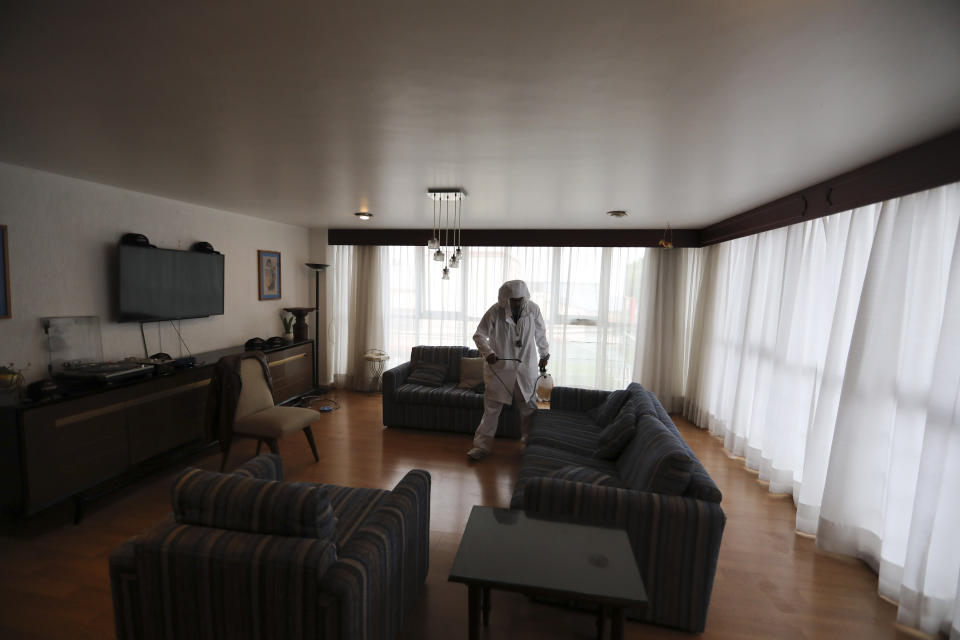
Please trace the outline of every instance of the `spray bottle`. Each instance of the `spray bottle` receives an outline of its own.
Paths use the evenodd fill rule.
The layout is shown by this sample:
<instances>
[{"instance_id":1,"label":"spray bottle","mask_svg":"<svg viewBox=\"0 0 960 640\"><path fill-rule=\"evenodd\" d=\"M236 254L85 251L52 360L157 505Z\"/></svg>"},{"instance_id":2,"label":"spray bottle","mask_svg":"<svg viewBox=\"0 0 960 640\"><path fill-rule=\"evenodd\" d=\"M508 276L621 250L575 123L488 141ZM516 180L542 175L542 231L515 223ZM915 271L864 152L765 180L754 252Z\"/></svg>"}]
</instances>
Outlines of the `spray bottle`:
<instances>
[{"instance_id":1,"label":"spray bottle","mask_svg":"<svg viewBox=\"0 0 960 640\"><path fill-rule=\"evenodd\" d=\"M540 367L540 374L536 381L535 386L537 396L540 401L545 402L549 402L554 383L552 377L546 370L546 365Z\"/></svg>"}]
</instances>

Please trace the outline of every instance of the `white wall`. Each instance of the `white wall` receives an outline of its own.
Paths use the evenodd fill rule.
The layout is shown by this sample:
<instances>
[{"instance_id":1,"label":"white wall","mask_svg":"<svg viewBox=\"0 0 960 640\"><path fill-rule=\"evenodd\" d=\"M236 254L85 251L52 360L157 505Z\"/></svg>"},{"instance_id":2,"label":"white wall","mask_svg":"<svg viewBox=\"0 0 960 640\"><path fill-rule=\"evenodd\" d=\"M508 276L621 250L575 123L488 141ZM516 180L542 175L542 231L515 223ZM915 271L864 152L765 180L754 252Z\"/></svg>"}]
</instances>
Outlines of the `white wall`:
<instances>
[{"instance_id":1,"label":"white wall","mask_svg":"<svg viewBox=\"0 0 960 640\"><path fill-rule=\"evenodd\" d=\"M144 355L138 323L118 323L113 316L114 250L123 232L143 233L160 248L187 249L196 241L208 241L225 256L225 315L182 321L180 329L192 353L238 345L254 335L265 338L283 333L278 311L285 306L313 306L313 275L303 264L325 256L326 234L322 233L324 256L310 255L310 234L306 228L274 222L0 163L0 223L8 226L12 319L0 319L0 363L32 364L25 374L29 382L47 375L40 317L94 315L100 318L104 357L109 360ZM281 251L282 300L258 301L257 249ZM173 355L185 354L170 323L145 324L148 352L164 351Z\"/></svg>"}]
</instances>

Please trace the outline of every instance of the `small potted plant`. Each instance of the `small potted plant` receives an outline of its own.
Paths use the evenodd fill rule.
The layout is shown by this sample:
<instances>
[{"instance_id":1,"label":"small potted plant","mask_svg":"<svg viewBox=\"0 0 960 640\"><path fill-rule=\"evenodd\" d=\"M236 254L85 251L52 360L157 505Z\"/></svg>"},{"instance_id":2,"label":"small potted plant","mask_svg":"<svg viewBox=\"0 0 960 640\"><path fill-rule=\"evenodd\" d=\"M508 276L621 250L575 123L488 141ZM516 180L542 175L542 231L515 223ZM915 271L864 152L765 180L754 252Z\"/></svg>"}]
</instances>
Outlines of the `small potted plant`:
<instances>
[{"instance_id":1,"label":"small potted plant","mask_svg":"<svg viewBox=\"0 0 960 640\"><path fill-rule=\"evenodd\" d=\"M283 336L286 339L292 342L293 338L293 334L292 330L295 319L293 315L286 311L280 310L280 316L284 331Z\"/></svg>"},{"instance_id":2,"label":"small potted plant","mask_svg":"<svg viewBox=\"0 0 960 640\"><path fill-rule=\"evenodd\" d=\"M16 403L19 399L19 392L24 380L22 372L29 368L29 364L22 369L17 369L14 363L10 362L7 366L0 365L0 405L7 404L11 402Z\"/></svg>"}]
</instances>

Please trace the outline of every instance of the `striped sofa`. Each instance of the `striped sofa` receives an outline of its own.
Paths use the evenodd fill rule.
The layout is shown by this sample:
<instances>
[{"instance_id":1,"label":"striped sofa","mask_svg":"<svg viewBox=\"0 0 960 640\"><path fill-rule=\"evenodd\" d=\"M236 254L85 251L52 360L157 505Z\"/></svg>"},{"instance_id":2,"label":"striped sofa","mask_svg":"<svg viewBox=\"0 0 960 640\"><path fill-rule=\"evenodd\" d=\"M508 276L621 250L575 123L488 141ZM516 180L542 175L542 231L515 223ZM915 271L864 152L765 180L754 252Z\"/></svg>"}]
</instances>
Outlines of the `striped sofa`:
<instances>
[{"instance_id":1,"label":"striped sofa","mask_svg":"<svg viewBox=\"0 0 960 640\"><path fill-rule=\"evenodd\" d=\"M681 436L656 396L634 382L624 391L617 392L624 401L615 418L635 425L616 459L600 459L593 454L601 443L602 428L595 422L597 410L612 392L555 387L551 396L551 409L536 412L510 507L541 513L568 517L626 528L648 596L648 606L628 611L629 618L696 632L704 630L725 520L720 504L723 495Z\"/></svg>"},{"instance_id":2,"label":"striped sofa","mask_svg":"<svg viewBox=\"0 0 960 640\"><path fill-rule=\"evenodd\" d=\"M188 469L176 479L172 491L175 512L150 529L124 543L110 557L110 574L117 639L227 638L273 640L300 638L389 639L397 637L423 586L428 570L431 475L423 470L408 471L392 491L283 481L280 456L260 455L230 474ZM229 524L231 528L198 525L194 522Z\"/></svg>"},{"instance_id":3,"label":"striped sofa","mask_svg":"<svg viewBox=\"0 0 960 640\"><path fill-rule=\"evenodd\" d=\"M480 422L483 412L483 394L467 389L457 388L460 378L460 357L480 357L478 350L460 346L417 346L412 348L410 360L383 373L382 383L383 424L388 427L415 428L473 434ZM414 363L419 361L431 363L447 363L448 367L445 381L440 387L431 387L407 382ZM520 438L520 424L518 414L511 409L500 412L497 437Z\"/></svg>"}]
</instances>

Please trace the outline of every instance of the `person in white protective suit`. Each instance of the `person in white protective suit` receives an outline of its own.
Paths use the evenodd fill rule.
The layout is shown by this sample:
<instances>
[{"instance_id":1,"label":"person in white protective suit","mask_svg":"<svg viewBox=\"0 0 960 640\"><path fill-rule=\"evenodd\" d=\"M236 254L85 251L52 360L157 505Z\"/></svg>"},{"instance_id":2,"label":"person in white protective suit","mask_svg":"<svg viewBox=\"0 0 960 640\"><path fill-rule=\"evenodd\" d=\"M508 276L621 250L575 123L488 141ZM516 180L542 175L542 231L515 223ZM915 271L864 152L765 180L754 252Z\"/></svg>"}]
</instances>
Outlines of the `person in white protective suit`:
<instances>
[{"instance_id":1,"label":"person in white protective suit","mask_svg":"<svg viewBox=\"0 0 960 640\"><path fill-rule=\"evenodd\" d=\"M535 385L537 378L537 367L545 367L549 357L549 349L543 317L538 306L530 300L530 294L526 284L521 280L510 280L499 288L498 302L489 308L482 318L473 337L479 351L486 361L484 365L484 414L474 436L473 448L467 454L471 460L478 460L488 455L497 429L499 416L504 406L513 404L520 414L522 439L526 441L527 430L536 407Z\"/></svg>"}]
</instances>

